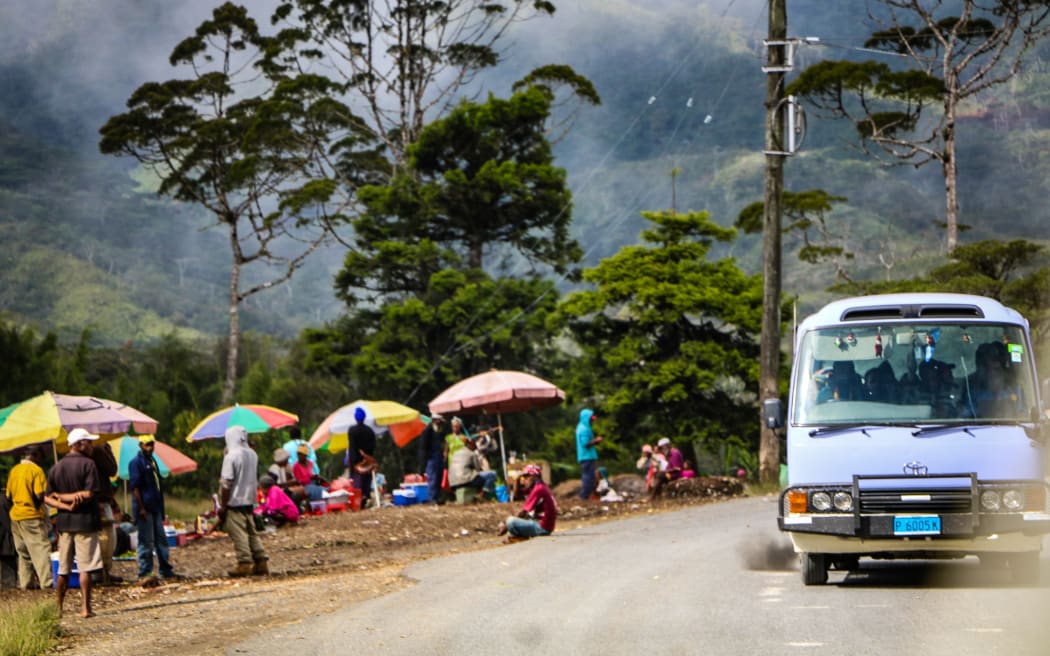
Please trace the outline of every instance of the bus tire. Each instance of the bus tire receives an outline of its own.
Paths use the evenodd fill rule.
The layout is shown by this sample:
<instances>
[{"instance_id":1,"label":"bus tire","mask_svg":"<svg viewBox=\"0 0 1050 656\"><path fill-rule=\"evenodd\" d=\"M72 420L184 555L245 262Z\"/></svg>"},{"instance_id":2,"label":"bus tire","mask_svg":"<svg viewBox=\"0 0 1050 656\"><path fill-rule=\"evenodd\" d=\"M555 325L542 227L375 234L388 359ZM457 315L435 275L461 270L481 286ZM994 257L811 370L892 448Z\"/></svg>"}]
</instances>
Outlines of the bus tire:
<instances>
[{"instance_id":1,"label":"bus tire","mask_svg":"<svg viewBox=\"0 0 1050 656\"><path fill-rule=\"evenodd\" d=\"M825 554L819 554L804 552L800 554L800 567L804 584L808 586L815 585L822 585L826 583L828 578L827 567L827 560Z\"/></svg>"}]
</instances>

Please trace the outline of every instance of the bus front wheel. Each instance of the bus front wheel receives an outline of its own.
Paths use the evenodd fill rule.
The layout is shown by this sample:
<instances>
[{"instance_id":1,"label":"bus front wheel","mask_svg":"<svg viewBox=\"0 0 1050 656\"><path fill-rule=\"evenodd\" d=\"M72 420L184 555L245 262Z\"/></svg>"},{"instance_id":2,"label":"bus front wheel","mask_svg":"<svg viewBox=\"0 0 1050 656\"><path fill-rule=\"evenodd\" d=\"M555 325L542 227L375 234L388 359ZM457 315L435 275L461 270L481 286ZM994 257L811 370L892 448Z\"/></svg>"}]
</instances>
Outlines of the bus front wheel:
<instances>
[{"instance_id":1,"label":"bus front wheel","mask_svg":"<svg viewBox=\"0 0 1050 656\"><path fill-rule=\"evenodd\" d=\"M825 584L828 578L827 569L827 562L826 555L813 553L804 552L800 554L800 563L802 576L804 584L808 586Z\"/></svg>"}]
</instances>

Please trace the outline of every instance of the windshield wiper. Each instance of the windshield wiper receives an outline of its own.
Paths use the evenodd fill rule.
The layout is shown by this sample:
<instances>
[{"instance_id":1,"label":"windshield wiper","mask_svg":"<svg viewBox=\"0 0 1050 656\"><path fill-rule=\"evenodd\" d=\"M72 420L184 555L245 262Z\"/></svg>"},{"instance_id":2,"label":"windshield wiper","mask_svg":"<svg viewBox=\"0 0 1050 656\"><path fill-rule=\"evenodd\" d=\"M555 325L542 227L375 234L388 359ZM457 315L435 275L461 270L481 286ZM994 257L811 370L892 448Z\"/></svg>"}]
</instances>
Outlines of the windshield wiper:
<instances>
[{"instance_id":1,"label":"windshield wiper","mask_svg":"<svg viewBox=\"0 0 1050 656\"><path fill-rule=\"evenodd\" d=\"M827 437L839 433L851 431L859 431L867 437L871 437L867 429L874 428L884 428L884 426L876 426L869 424L851 424L847 425L839 425L827 426L811 430L808 434L811 437Z\"/></svg>"},{"instance_id":2,"label":"windshield wiper","mask_svg":"<svg viewBox=\"0 0 1050 656\"><path fill-rule=\"evenodd\" d=\"M918 426L911 434L916 437L930 437L938 433L949 431L959 431L974 436L973 432L970 430L970 426L953 424L937 424L939 425Z\"/></svg>"}]
</instances>

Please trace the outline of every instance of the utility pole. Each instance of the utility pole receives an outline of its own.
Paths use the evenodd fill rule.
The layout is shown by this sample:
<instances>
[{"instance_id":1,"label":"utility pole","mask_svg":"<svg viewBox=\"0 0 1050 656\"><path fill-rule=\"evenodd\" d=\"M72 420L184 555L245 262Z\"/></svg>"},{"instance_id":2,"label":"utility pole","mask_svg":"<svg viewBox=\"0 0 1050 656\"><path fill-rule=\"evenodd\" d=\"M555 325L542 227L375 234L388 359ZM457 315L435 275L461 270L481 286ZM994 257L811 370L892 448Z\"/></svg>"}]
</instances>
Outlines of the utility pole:
<instances>
[{"instance_id":1,"label":"utility pole","mask_svg":"<svg viewBox=\"0 0 1050 656\"><path fill-rule=\"evenodd\" d=\"M779 440L774 430L762 419L763 400L779 398L781 261L781 244L783 169L785 156L784 137L784 114L781 110L787 66L786 56L787 24L786 0L769 0L768 37L766 51L767 94L766 98L765 151L763 247L763 296L762 329L760 344L760 388L759 409L761 430L759 455L760 479L761 483L777 483L779 479L780 449Z\"/></svg>"}]
</instances>

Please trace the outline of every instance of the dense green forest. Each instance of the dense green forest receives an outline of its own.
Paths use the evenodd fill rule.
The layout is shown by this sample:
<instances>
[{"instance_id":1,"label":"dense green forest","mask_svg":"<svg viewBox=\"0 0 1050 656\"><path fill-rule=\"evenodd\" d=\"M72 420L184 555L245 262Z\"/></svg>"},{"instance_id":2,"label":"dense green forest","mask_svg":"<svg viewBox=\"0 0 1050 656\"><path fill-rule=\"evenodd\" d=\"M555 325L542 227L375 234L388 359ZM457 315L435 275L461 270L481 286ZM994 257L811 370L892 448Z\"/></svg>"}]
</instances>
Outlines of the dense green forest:
<instances>
[{"instance_id":1,"label":"dense green forest","mask_svg":"<svg viewBox=\"0 0 1050 656\"><path fill-rule=\"evenodd\" d=\"M554 101L545 109L551 158L529 162L553 190L562 176L571 200L559 193L548 224L564 222L565 234L546 240L566 250L543 260L543 240L498 242L472 267L458 233L420 233L436 216L414 211L406 197L445 198L447 214L455 215L456 188L418 146L406 180L389 188L377 182L353 220L286 283L244 300L236 398L297 411L307 432L334 408L358 398L390 398L420 408L451 382L491 367L530 369L560 384L570 395L565 407L507 417L509 447L562 462L558 476L573 474L572 428L580 407L595 407L609 436L602 459L627 470L639 445L662 435L703 446L698 455L707 470L754 459L757 436L754 385L757 376L754 277L761 268L760 237L730 231L741 211L762 196L765 2L582 0L514 24L500 44L500 64L484 68L445 106L426 116L435 150L468 121L439 123L457 108L477 126L514 103L515 84L540 65L565 64L593 84L601 104ZM177 443L195 421L220 406L226 349L229 239L201 206L158 194L159 178L130 158L101 155L98 132L140 85L177 76L168 54L221 3L202 0L160 3L20 1L0 6L0 326L10 374L0 391L0 407L48 389L118 398L160 420L160 439ZM935 169L884 165L851 147L852 125L810 116L803 150L786 163L786 189L820 189L846 199L827 214L825 239L851 256L839 262L804 262L795 257L801 234L786 234L784 292L802 314L836 295L919 277L929 288L950 288L978 258L971 250L949 261L942 246L943 181ZM1021 75L964 106L959 126L959 185L963 246L1020 240L1045 246L1048 122L1046 94L1050 43L1029 52ZM826 58L867 59L864 3L789 0L789 32L820 39L795 55L798 68ZM1049 289L1040 276L1009 286L1045 265L1045 255L1036 248L1007 269L982 272L985 289L1023 306L1041 328ZM682 298L671 289L698 281L672 257L678 251L735 281L736 308L711 293ZM203 468L177 481L186 490L210 490L221 444L183 445ZM393 478L417 467L413 448L400 452L386 442L380 455ZM680 360L681 345L699 362L712 362L714 376L699 375ZM485 184L509 184L505 167L524 163L521 153L501 161L503 176L484 176ZM258 24L268 29L276 2L250 6ZM699 313L723 327L706 334L684 317ZM630 325L650 311L665 313L660 322ZM652 277L618 275L642 263ZM284 436L265 435L259 446L273 449ZM645 288L664 286L667 295L654 300ZM842 288L842 265L855 285ZM416 188L407 183L420 178L434 183ZM480 174L459 189L482 185Z\"/></svg>"}]
</instances>

